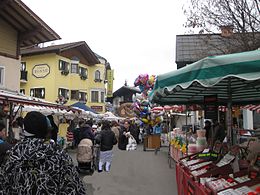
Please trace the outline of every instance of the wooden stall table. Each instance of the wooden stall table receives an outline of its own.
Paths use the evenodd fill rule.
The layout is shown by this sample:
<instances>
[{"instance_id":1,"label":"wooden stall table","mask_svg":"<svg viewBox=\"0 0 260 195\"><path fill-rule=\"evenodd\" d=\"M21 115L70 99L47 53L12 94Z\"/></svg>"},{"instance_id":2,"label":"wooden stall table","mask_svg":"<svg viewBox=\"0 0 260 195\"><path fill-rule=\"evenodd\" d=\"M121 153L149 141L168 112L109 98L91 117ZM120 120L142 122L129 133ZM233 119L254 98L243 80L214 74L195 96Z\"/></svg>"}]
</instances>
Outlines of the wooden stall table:
<instances>
[{"instance_id":1,"label":"wooden stall table","mask_svg":"<svg viewBox=\"0 0 260 195\"><path fill-rule=\"evenodd\" d=\"M144 148L143 149L144 151L149 150L159 150L161 145L161 143L160 134L152 134L150 135L146 135L144 138L144 145L143 143Z\"/></svg>"}]
</instances>

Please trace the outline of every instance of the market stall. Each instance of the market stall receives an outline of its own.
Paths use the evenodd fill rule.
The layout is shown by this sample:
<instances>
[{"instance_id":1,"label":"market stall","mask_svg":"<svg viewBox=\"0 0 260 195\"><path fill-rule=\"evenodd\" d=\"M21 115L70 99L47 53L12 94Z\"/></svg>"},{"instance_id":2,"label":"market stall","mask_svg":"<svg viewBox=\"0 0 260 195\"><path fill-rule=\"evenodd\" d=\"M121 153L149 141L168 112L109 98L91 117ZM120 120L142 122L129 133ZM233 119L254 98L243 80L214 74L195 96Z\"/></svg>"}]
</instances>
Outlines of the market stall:
<instances>
[{"instance_id":1,"label":"market stall","mask_svg":"<svg viewBox=\"0 0 260 195\"><path fill-rule=\"evenodd\" d=\"M237 105L256 104L260 102L260 50L219 56L208 57L187 66L176 71L174 71L158 76L155 85L154 89L150 95L150 99L153 103L157 103L161 105L166 105L181 104L188 105L195 104L202 105L204 109L211 106L211 112L212 116L216 117L211 119L217 119L217 105L222 105L228 107L227 122L228 129L227 134L227 138L229 149L232 145L231 139L232 135L231 111L232 105ZM176 176L177 180L181 180L179 183L184 185L177 185L182 188L178 190L180 194L194 194L199 187L193 187L201 181L194 178L199 178L197 174L212 174L210 171L215 170L214 174L220 176L220 173L239 172L241 169L234 168L234 164L230 169L228 168L224 171L214 166L219 162L213 163L209 161L203 162L197 162L193 165L188 166L194 166L193 173L185 168L185 167L180 160L176 167ZM238 157L236 157L224 165L228 166L238 160ZM214 99L214 103L210 105L205 99L208 98L207 100ZM189 153L189 149L191 149L188 144L186 153ZM196 163L199 163L201 167L198 167ZM219 161L224 160L224 155L223 157ZM196 193L200 195L204 193ZM258 181L256 185L260 184Z\"/></svg>"},{"instance_id":2,"label":"market stall","mask_svg":"<svg viewBox=\"0 0 260 195\"><path fill-rule=\"evenodd\" d=\"M229 141L231 137L231 105L256 104L260 102L260 65L259 67L260 59L260 50L253 51L219 56L208 57L175 71L160 75L158 75L154 88L149 97L152 102L162 105L168 105L179 104L190 105L192 104L205 105L205 97L214 95L217 97L215 103L218 105L226 105L229 109L228 131Z\"/></svg>"},{"instance_id":3,"label":"market stall","mask_svg":"<svg viewBox=\"0 0 260 195\"><path fill-rule=\"evenodd\" d=\"M12 129L12 123L18 116L23 117L21 113L26 113L32 111L38 111L46 115L50 115L65 116L75 116L82 112L80 110L70 107L54 103L49 102L42 99L37 98L28 96L26 96L17 92L5 90L0 90L0 112L1 120L4 120L7 126L9 139L12 140L14 136Z\"/></svg>"}]
</instances>

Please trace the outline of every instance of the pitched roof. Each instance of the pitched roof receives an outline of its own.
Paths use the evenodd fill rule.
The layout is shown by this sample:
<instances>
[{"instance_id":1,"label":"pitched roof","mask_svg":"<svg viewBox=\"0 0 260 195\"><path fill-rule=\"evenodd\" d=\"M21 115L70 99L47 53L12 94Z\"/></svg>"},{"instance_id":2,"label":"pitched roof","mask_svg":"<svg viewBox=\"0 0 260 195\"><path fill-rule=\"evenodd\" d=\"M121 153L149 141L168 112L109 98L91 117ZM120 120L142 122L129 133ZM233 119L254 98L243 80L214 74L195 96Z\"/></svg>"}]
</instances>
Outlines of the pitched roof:
<instances>
[{"instance_id":1,"label":"pitched roof","mask_svg":"<svg viewBox=\"0 0 260 195\"><path fill-rule=\"evenodd\" d=\"M117 90L113 93L113 97L121 96L121 95L129 93L135 94L136 93L141 93L139 89L135 87L132 87L126 86L125 85L123 86Z\"/></svg>"},{"instance_id":2,"label":"pitched roof","mask_svg":"<svg viewBox=\"0 0 260 195\"><path fill-rule=\"evenodd\" d=\"M195 34L191 35L177 35L176 38L176 63L181 62L194 62L208 56L223 54L224 53L220 50L224 48L223 47L220 34L213 34L209 36L210 35L202 34Z\"/></svg>"},{"instance_id":3,"label":"pitched roof","mask_svg":"<svg viewBox=\"0 0 260 195\"><path fill-rule=\"evenodd\" d=\"M244 34L236 33L229 37L224 37L219 34L203 34L181 35L176 35L176 63L187 62L189 63L197 61L205 57L239 52L245 51L242 44L246 36L250 40L254 39L256 40L260 39L260 35L260 32L250 33Z\"/></svg>"},{"instance_id":4,"label":"pitched roof","mask_svg":"<svg viewBox=\"0 0 260 195\"><path fill-rule=\"evenodd\" d=\"M60 36L53 30L40 18L28 7L20 0L1 0L0 9L0 18L1 18L15 29L19 32L20 46L23 47L33 45L41 43L55 40L60 39Z\"/></svg>"},{"instance_id":5,"label":"pitched roof","mask_svg":"<svg viewBox=\"0 0 260 195\"><path fill-rule=\"evenodd\" d=\"M100 62L95 54L89 47L85 41L78 41L80 42L64 43L66 44L53 45L46 47L32 47L22 48L21 51L22 56L27 56L40 54L49 53L55 53L59 54L63 52L71 49L75 49L75 48L79 49L81 53L83 53L90 65L98 64Z\"/></svg>"}]
</instances>

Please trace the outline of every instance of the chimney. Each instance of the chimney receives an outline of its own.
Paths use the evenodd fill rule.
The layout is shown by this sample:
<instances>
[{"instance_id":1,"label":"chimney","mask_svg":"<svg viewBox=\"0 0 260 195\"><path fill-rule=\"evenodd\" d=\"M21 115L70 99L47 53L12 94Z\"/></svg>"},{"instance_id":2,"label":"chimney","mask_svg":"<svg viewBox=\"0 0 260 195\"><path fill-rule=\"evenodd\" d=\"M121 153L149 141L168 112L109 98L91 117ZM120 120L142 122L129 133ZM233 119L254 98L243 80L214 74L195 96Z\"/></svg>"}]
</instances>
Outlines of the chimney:
<instances>
[{"instance_id":1,"label":"chimney","mask_svg":"<svg viewBox=\"0 0 260 195\"><path fill-rule=\"evenodd\" d=\"M229 37L233 35L233 29L234 29L233 25L224 25L226 26L221 26L219 27L221 31L221 36L224 37Z\"/></svg>"}]
</instances>

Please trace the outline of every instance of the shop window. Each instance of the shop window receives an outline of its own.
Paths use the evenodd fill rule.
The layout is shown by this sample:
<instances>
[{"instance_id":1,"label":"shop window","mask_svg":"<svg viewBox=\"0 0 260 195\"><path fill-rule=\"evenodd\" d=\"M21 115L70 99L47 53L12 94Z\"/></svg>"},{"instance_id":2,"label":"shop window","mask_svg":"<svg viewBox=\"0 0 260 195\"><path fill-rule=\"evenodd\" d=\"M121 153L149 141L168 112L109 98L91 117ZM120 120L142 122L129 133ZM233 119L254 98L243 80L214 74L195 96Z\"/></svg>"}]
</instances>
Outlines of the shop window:
<instances>
[{"instance_id":1,"label":"shop window","mask_svg":"<svg viewBox=\"0 0 260 195\"><path fill-rule=\"evenodd\" d=\"M87 101L87 93L83 92L79 92L79 101L86 103Z\"/></svg>"},{"instance_id":2,"label":"shop window","mask_svg":"<svg viewBox=\"0 0 260 195\"><path fill-rule=\"evenodd\" d=\"M78 74L79 73L79 69L78 64L72 63L71 64L71 73L75 73Z\"/></svg>"},{"instance_id":3,"label":"shop window","mask_svg":"<svg viewBox=\"0 0 260 195\"><path fill-rule=\"evenodd\" d=\"M79 91L77 90L71 90L71 100L79 100Z\"/></svg>"},{"instance_id":4,"label":"shop window","mask_svg":"<svg viewBox=\"0 0 260 195\"><path fill-rule=\"evenodd\" d=\"M105 93L103 92L101 92L101 102L104 103L105 101Z\"/></svg>"},{"instance_id":5,"label":"shop window","mask_svg":"<svg viewBox=\"0 0 260 195\"><path fill-rule=\"evenodd\" d=\"M87 69L82 67L80 67L79 72L80 78L84 80L87 79Z\"/></svg>"},{"instance_id":6,"label":"shop window","mask_svg":"<svg viewBox=\"0 0 260 195\"><path fill-rule=\"evenodd\" d=\"M62 97L67 100L69 99L69 90L68 89L60 88L58 90L58 97Z\"/></svg>"},{"instance_id":7,"label":"shop window","mask_svg":"<svg viewBox=\"0 0 260 195\"><path fill-rule=\"evenodd\" d=\"M91 102L99 102L99 101L98 94L99 96L99 91L91 91Z\"/></svg>"},{"instance_id":8,"label":"shop window","mask_svg":"<svg viewBox=\"0 0 260 195\"><path fill-rule=\"evenodd\" d=\"M62 75L68 75L69 71L69 63L65 61L61 60L59 60L59 70L60 70Z\"/></svg>"},{"instance_id":9,"label":"shop window","mask_svg":"<svg viewBox=\"0 0 260 195\"><path fill-rule=\"evenodd\" d=\"M45 98L45 88L34 88L30 89L30 96L43 99Z\"/></svg>"},{"instance_id":10,"label":"shop window","mask_svg":"<svg viewBox=\"0 0 260 195\"><path fill-rule=\"evenodd\" d=\"M96 70L95 73L95 82L101 82L102 81L101 78L101 74L99 70Z\"/></svg>"}]
</instances>

